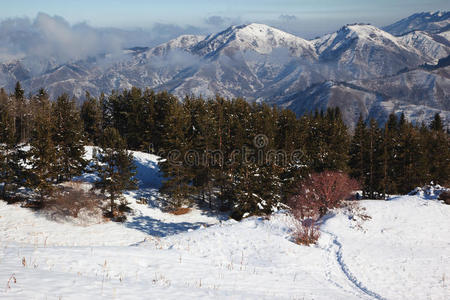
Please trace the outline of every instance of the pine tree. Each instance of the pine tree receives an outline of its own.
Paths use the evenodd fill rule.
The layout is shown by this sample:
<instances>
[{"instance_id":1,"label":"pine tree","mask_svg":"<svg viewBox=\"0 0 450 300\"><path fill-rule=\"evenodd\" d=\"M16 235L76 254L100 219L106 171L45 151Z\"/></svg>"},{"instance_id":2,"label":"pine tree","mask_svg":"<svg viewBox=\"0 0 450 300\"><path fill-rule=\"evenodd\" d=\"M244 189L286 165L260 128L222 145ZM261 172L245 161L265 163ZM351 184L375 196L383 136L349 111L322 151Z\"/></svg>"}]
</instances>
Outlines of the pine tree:
<instances>
[{"instance_id":1,"label":"pine tree","mask_svg":"<svg viewBox=\"0 0 450 300\"><path fill-rule=\"evenodd\" d=\"M143 108L141 124L138 131L141 137L141 141L140 148L151 153L155 153L155 147L153 137L155 130L155 113L156 115L155 106L155 94L153 90L146 89L143 95L143 103L144 107Z\"/></svg>"},{"instance_id":2,"label":"pine tree","mask_svg":"<svg viewBox=\"0 0 450 300\"><path fill-rule=\"evenodd\" d=\"M398 154L399 137L397 116L393 113L391 113L388 118L388 120L385 125L384 134L384 146L384 164L383 168L384 176L384 188L385 194L394 194L398 193L397 180L398 173L396 167L396 161Z\"/></svg>"},{"instance_id":3,"label":"pine tree","mask_svg":"<svg viewBox=\"0 0 450 300\"><path fill-rule=\"evenodd\" d=\"M265 206L265 200L261 196L259 188L261 186L259 183L259 168L255 162L247 161L247 163L243 157L239 164L234 171L233 194L235 198L235 202L233 206L232 215L231 215L234 219L239 220L243 217L255 214L258 215L263 213Z\"/></svg>"},{"instance_id":4,"label":"pine tree","mask_svg":"<svg viewBox=\"0 0 450 300\"><path fill-rule=\"evenodd\" d=\"M15 130L16 130L15 134L17 142L26 142L26 133L27 129L26 122L26 115L27 105L26 100L24 95L24 91L21 86L20 82L17 82L15 88L14 96L13 97L14 101L15 121Z\"/></svg>"},{"instance_id":5,"label":"pine tree","mask_svg":"<svg viewBox=\"0 0 450 300\"><path fill-rule=\"evenodd\" d=\"M232 150L230 134L231 130L231 101L225 99L217 95L214 100L210 101L209 108L210 113L214 118L214 130L210 130L213 136L214 144L214 150L217 150L211 157L213 165L211 176L214 183L218 190L218 198L220 209L225 210L229 209L233 200L232 179L229 166L231 165L232 160L231 156Z\"/></svg>"},{"instance_id":6,"label":"pine tree","mask_svg":"<svg viewBox=\"0 0 450 300\"><path fill-rule=\"evenodd\" d=\"M101 109L102 117L102 130L106 130L105 129L110 127L114 127L113 110L112 104L110 100L111 95L112 97L116 92L113 90L110 96L110 97L106 97L104 93L100 93L99 101Z\"/></svg>"},{"instance_id":7,"label":"pine tree","mask_svg":"<svg viewBox=\"0 0 450 300\"><path fill-rule=\"evenodd\" d=\"M367 161L366 153L368 153L367 146L367 135L368 137L366 126L364 122L363 117L360 115L359 119L356 126L355 131L350 144L349 161L349 166L351 170L350 175L362 183L365 183L366 179ZM362 193L365 194L365 191Z\"/></svg>"},{"instance_id":8,"label":"pine tree","mask_svg":"<svg viewBox=\"0 0 450 300\"><path fill-rule=\"evenodd\" d=\"M189 199L193 177L190 166L185 160L185 156L191 145L186 137L187 131L190 123L189 116L184 110L182 105L178 102L171 102L170 106L164 120L160 125L163 130L161 137L161 144L160 149L164 151L164 157L159 163L161 171L166 179L163 183L160 189L161 193L168 196L173 201L172 206L177 207L191 203L191 199Z\"/></svg>"},{"instance_id":9,"label":"pine tree","mask_svg":"<svg viewBox=\"0 0 450 300\"><path fill-rule=\"evenodd\" d=\"M191 146L190 153L195 156L195 160L191 162L189 168L193 178L193 186L203 202L208 202L210 207L212 207L213 179L212 175L213 173L214 161L211 161L212 157L210 151L213 151L214 127L215 123L212 117L213 111L209 111L207 103L202 98L186 97L185 101L183 102L184 110L189 117L190 122L186 132L186 138Z\"/></svg>"},{"instance_id":10,"label":"pine tree","mask_svg":"<svg viewBox=\"0 0 450 300\"><path fill-rule=\"evenodd\" d=\"M384 190L383 179L384 171L383 167L384 159L384 154L383 139L382 132L378 126L377 122L371 118L367 134L367 147L368 155L367 153L368 163L365 172L366 173L365 188L367 192L366 196L372 199L379 198L380 196L384 197Z\"/></svg>"},{"instance_id":11,"label":"pine tree","mask_svg":"<svg viewBox=\"0 0 450 300\"><path fill-rule=\"evenodd\" d=\"M306 156L305 143L306 122L305 121L307 117L302 117L299 121L293 112L288 110L283 110L279 113L278 122L278 131L276 137L276 148L286 155L284 161L278 166L282 166L280 175L281 187L281 193L283 197L282 201L286 203L291 196L296 192L297 184L309 171L309 163Z\"/></svg>"},{"instance_id":12,"label":"pine tree","mask_svg":"<svg viewBox=\"0 0 450 300\"><path fill-rule=\"evenodd\" d=\"M135 167L132 154L127 152L125 142L118 132L115 128L107 128L102 135L95 166L99 179L95 184L95 188L99 190L108 197L111 217L115 217L116 200L122 200L122 192L127 189L132 189L136 187L135 172Z\"/></svg>"},{"instance_id":13,"label":"pine tree","mask_svg":"<svg viewBox=\"0 0 450 300\"><path fill-rule=\"evenodd\" d=\"M68 94L62 94L52 106L52 111L54 126L54 133L52 138L56 148L57 154L57 159L60 169L58 178L58 182L71 179L72 177L81 175L86 166L86 162L83 157L85 152L84 147L85 143L83 135L83 124L80 118L80 114L75 104L75 100L69 100Z\"/></svg>"},{"instance_id":14,"label":"pine tree","mask_svg":"<svg viewBox=\"0 0 450 300\"><path fill-rule=\"evenodd\" d=\"M434 183L438 183L442 185L448 184L450 176L450 138L448 134L444 131L444 126L439 115L440 114L436 114L433 121L430 124L429 128L431 129L429 135L427 139L428 158L430 178Z\"/></svg>"},{"instance_id":15,"label":"pine tree","mask_svg":"<svg viewBox=\"0 0 450 300\"><path fill-rule=\"evenodd\" d=\"M348 154L350 141L350 137L347 127L343 121L339 107L327 109L325 121L323 126L325 134L325 139L327 147L327 153L323 168L327 170L341 171L343 172L347 171L348 161Z\"/></svg>"},{"instance_id":16,"label":"pine tree","mask_svg":"<svg viewBox=\"0 0 450 300\"><path fill-rule=\"evenodd\" d=\"M155 110L154 115L154 131L152 137L153 143L156 151L163 155L167 153L167 143L165 139L169 134L166 132L169 130L166 125L172 109L178 103L178 99L166 92L162 92L155 95L155 101L154 106Z\"/></svg>"},{"instance_id":17,"label":"pine tree","mask_svg":"<svg viewBox=\"0 0 450 300\"><path fill-rule=\"evenodd\" d=\"M2 199L7 199L8 192L12 187L12 193L22 178L23 169L20 163L20 148L15 137L15 126L14 111L13 111L10 99L2 87L0 91L0 180L3 184L2 195Z\"/></svg>"},{"instance_id":18,"label":"pine tree","mask_svg":"<svg viewBox=\"0 0 450 300\"><path fill-rule=\"evenodd\" d=\"M430 124L430 129L437 132L442 132L444 128L439 112L434 115L434 118Z\"/></svg>"},{"instance_id":19,"label":"pine tree","mask_svg":"<svg viewBox=\"0 0 450 300\"><path fill-rule=\"evenodd\" d=\"M29 154L28 157L28 163L31 167L29 171L28 183L39 195L40 204L43 205L45 198L53 193L54 187L54 183L58 175L57 162L56 157L55 146L52 139L52 134L54 131L54 125L52 115L51 105L47 95L43 89L41 89L34 101L36 110L34 113L33 124L33 129L31 137Z\"/></svg>"},{"instance_id":20,"label":"pine tree","mask_svg":"<svg viewBox=\"0 0 450 300\"><path fill-rule=\"evenodd\" d=\"M86 93L86 99L83 103L81 109L80 116L84 126L84 131L89 142L94 145L98 145L102 129L102 114L100 104L96 98L91 97L87 91Z\"/></svg>"},{"instance_id":21,"label":"pine tree","mask_svg":"<svg viewBox=\"0 0 450 300\"><path fill-rule=\"evenodd\" d=\"M397 179L398 189L400 193L407 193L412 190L415 186L413 178L414 170L414 149L416 146L416 134L412 124L407 121L403 113L398 124L398 130L399 140L397 150L397 167Z\"/></svg>"}]
</instances>

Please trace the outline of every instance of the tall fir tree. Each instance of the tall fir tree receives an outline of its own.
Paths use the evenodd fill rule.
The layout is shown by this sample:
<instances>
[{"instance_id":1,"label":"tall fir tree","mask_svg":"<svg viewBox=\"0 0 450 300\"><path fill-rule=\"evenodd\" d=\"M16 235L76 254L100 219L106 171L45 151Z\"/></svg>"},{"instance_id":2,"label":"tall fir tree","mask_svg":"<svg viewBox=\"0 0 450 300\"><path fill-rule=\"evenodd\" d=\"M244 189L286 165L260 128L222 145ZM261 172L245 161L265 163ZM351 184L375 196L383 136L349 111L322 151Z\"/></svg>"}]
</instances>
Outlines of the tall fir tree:
<instances>
[{"instance_id":1,"label":"tall fir tree","mask_svg":"<svg viewBox=\"0 0 450 300\"><path fill-rule=\"evenodd\" d=\"M15 121L15 130L16 130L15 134L17 142L20 143L26 142L27 134L27 102L25 98L25 93L21 86L20 82L16 82L13 98L14 100L13 104L15 115L14 113Z\"/></svg>"},{"instance_id":2,"label":"tall fir tree","mask_svg":"<svg viewBox=\"0 0 450 300\"><path fill-rule=\"evenodd\" d=\"M83 157L85 152L85 142L83 134L83 124L80 118L80 114L73 99L71 100L67 94L63 94L52 104L52 111L54 126L54 130L52 139L56 148L56 155L59 168L58 182L70 180L75 176L81 175L87 164Z\"/></svg>"},{"instance_id":3,"label":"tall fir tree","mask_svg":"<svg viewBox=\"0 0 450 300\"><path fill-rule=\"evenodd\" d=\"M28 183L39 195L39 203L44 206L46 197L52 194L54 188L54 184L58 176L57 160L57 156L52 138L52 134L55 129L52 114L51 104L45 91L42 88L34 99L36 112L35 110L33 121L33 128L31 136L29 153L28 158L28 163L30 166L28 179Z\"/></svg>"},{"instance_id":4,"label":"tall fir tree","mask_svg":"<svg viewBox=\"0 0 450 300\"><path fill-rule=\"evenodd\" d=\"M430 130L427 140L428 158L430 178L434 183L438 183L442 185L450 183L450 138L449 134L444 131L444 125L441 119L439 114L436 113L432 121L429 126Z\"/></svg>"},{"instance_id":5,"label":"tall fir tree","mask_svg":"<svg viewBox=\"0 0 450 300\"><path fill-rule=\"evenodd\" d=\"M21 162L21 155L20 147L15 136L15 121L13 108L11 99L2 88L0 91L0 180L3 184L2 195L3 200L8 198L8 191L14 193L17 186L23 179L23 168Z\"/></svg>"},{"instance_id":6,"label":"tall fir tree","mask_svg":"<svg viewBox=\"0 0 450 300\"><path fill-rule=\"evenodd\" d=\"M163 129L161 137L161 145L160 150L164 150L163 158L159 163L160 169L166 178L160 189L161 193L169 197L171 204L174 208L189 204L193 201L190 197L192 189L193 174L190 168L192 165L185 160L186 154L191 147L190 143L186 137L190 122L189 116L184 110L182 105L176 101L170 103L165 119L159 126Z\"/></svg>"},{"instance_id":7,"label":"tall fir tree","mask_svg":"<svg viewBox=\"0 0 450 300\"><path fill-rule=\"evenodd\" d=\"M106 195L109 200L110 216L114 218L116 211L116 200L123 200L122 194L125 189L134 189L137 185L136 179L134 179L136 167L134 163L132 154L127 151L125 142L118 132L115 128L106 128L102 136L95 163L95 168L100 179L95 183L94 188L99 189L102 193Z\"/></svg>"},{"instance_id":8,"label":"tall fir tree","mask_svg":"<svg viewBox=\"0 0 450 300\"><path fill-rule=\"evenodd\" d=\"M367 158L366 156L368 152L367 139L368 135L366 125L363 119L362 115L360 115L350 144L349 154L350 160L349 158L350 175L361 183L364 190L365 188L366 175L367 165ZM363 189L363 195L367 194Z\"/></svg>"},{"instance_id":9,"label":"tall fir tree","mask_svg":"<svg viewBox=\"0 0 450 300\"><path fill-rule=\"evenodd\" d=\"M95 98L91 97L87 91L86 93L86 98L81 107L80 116L83 123L84 129L86 136L88 142L94 145L98 145L100 137L102 130L102 116L101 107L99 101Z\"/></svg>"},{"instance_id":10,"label":"tall fir tree","mask_svg":"<svg viewBox=\"0 0 450 300\"><path fill-rule=\"evenodd\" d=\"M368 152L366 156L368 160L368 164L366 165L365 174L366 174L365 183L366 197L372 199L384 197L384 187L383 182L384 168L383 170L384 162L384 155L385 153L383 145L383 139L382 132L377 123L374 119L371 119L369 125L367 136L367 150Z\"/></svg>"}]
</instances>

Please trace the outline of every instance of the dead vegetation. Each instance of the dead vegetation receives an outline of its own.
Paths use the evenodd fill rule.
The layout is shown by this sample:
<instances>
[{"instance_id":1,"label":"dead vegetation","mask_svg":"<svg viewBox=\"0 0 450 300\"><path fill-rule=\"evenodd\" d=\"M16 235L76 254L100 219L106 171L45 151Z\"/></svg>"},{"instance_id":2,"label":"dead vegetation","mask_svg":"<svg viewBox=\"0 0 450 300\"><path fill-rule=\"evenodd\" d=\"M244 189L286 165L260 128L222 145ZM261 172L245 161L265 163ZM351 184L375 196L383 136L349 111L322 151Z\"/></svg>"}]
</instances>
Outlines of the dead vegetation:
<instances>
[{"instance_id":1,"label":"dead vegetation","mask_svg":"<svg viewBox=\"0 0 450 300\"><path fill-rule=\"evenodd\" d=\"M343 207L349 203L346 199L349 199L353 191L358 189L359 185L356 181L352 179L346 174L341 172L326 171L324 172L311 174L309 177L300 182L296 194L289 199L289 206L293 215L296 219L297 223L293 232L293 238L296 243L304 245L308 245L315 244L320 236L320 232L316 224L319 219L327 214L329 210Z\"/></svg>"},{"instance_id":2,"label":"dead vegetation","mask_svg":"<svg viewBox=\"0 0 450 300\"><path fill-rule=\"evenodd\" d=\"M178 208L170 211L168 212L174 215L183 215L188 213L192 210L190 208L186 208L180 207L182 208Z\"/></svg>"},{"instance_id":3,"label":"dead vegetation","mask_svg":"<svg viewBox=\"0 0 450 300\"><path fill-rule=\"evenodd\" d=\"M51 219L56 220L66 219L67 217L74 218L97 217L101 212L102 198L92 191L84 184L80 182L70 182L60 185L53 195L47 199L43 208L43 211L49 215Z\"/></svg>"}]
</instances>

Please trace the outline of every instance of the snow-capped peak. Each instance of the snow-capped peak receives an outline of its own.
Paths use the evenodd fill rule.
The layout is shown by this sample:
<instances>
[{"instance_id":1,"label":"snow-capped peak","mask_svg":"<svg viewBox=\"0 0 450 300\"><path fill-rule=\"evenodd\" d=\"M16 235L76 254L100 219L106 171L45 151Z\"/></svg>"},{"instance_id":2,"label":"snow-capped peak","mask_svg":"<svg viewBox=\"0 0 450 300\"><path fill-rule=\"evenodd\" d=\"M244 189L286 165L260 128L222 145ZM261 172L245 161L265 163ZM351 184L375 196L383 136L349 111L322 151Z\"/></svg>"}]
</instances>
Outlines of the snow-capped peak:
<instances>
[{"instance_id":1,"label":"snow-capped peak","mask_svg":"<svg viewBox=\"0 0 450 300\"><path fill-rule=\"evenodd\" d=\"M318 52L320 54L326 51L335 51L356 41L356 46L372 45L376 45L381 47L400 48L407 50L405 46L394 36L374 26L365 24L353 24L351 25L346 25L336 32L324 36L318 39L312 41Z\"/></svg>"},{"instance_id":2,"label":"snow-capped peak","mask_svg":"<svg viewBox=\"0 0 450 300\"><path fill-rule=\"evenodd\" d=\"M225 48L229 48L242 51L251 50L261 54L270 54L274 48L286 48L290 50L291 54L296 56L305 55L314 55L314 49L312 44L308 41L264 24L251 23L246 25L232 26L225 30L217 34L208 36L205 40L201 42L195 47L198 54L203 55L209 55L214 54Z\"/></svg>"},{"instance_id":3,"label":"snow-capped peak","mask_svg":"<svg viewBox=\"0 0 450 300\"><path fill-rule=\"evenodd\" d=\"M188 51L192 47L199 43L201 41L205 39L205 36L199 35L182 35L178 37L160 45L149 50L147 55L155 55L159 56L167 54L167 52L174 49L178 49Z\"/></svg>"}]
</instances>

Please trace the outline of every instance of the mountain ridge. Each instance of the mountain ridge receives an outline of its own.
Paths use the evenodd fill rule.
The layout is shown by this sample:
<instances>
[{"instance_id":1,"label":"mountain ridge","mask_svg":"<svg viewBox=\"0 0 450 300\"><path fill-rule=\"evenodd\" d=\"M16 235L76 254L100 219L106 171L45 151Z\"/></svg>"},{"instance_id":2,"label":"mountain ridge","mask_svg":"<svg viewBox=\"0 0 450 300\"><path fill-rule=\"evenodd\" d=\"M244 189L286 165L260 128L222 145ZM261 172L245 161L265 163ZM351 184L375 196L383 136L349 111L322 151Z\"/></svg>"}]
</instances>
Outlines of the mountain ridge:
<instances>
[{"instance_id":1,"label":"mountain ridge","mask_svg":"<svg viewBox=\"0 0 450 300\"><path fill-rule=\"evenodd\" d=\"M244 97L250 101L265 102L276 105L284 105L292 96L307 91L312 91L309 87L318 86L324 89L321 95L326 95L330 89L324 82L346 82L362 88L369 82L381 82L383 78L402 81L406 92L409 88L406 84L419 88L418 84L409 82L417 68L437 65L440 59L447 57L450 53L450 43L447 32L434 33L437 27L442 28L450 18L450 13L441 13L417 14L388 26L393 32L395 28L419 29L398 36L368 24L349 24L334 32L313 40L306 40L267 25L254 23L230 27L220 32L206 36L196 35L184 35L152 48L136 47L126 49L117 61L108 54L88 59L55 66L49 62L46 70L35 75L23 60L0 65L0 86L12 89L16 81L21 81L26 90L33 92L44 86L53 98L65 91L78 98L82 98L87 90L92 96L137 86L169 91L182 98L188 93L212 97L218 93L229 98ZM450 106L430 107L441 110L444 118L450 120ZM343 105L347 100L339 102L337 97L324 97L329 100L325 105ZM346 86L346 94L351 98L351 93L360 95L362 91ZM383 85L372 83L378 94L386 94ZM444 93L436 94L440 99L440 103L448 103L448 95ZM442 83L447 79L445 71L442 76L432 75ZM354 118L346 117L346 122L351 128L354 124ZM399 102L418 101L394 97ZM298 97L297 102L306 101L307 96ZM367 112L363 112L368 118L374 116ZM436 19L439 25L430 25ZM422 70L422 76L427 76L424 72L434 72ZM417 95L423 93L417 89ZM392 101L385 97L383 101ZM303 107L303 103L296 106Z\"/></svg>"}]
</instances>

